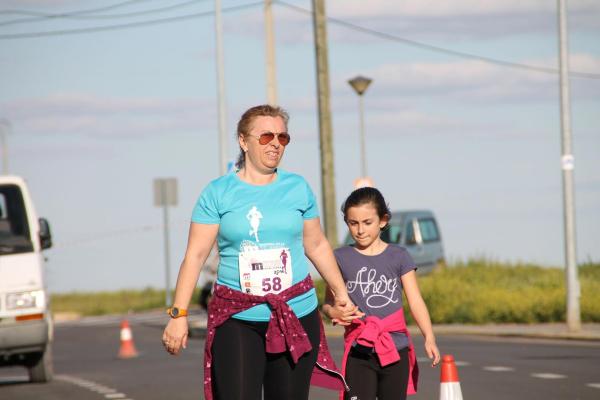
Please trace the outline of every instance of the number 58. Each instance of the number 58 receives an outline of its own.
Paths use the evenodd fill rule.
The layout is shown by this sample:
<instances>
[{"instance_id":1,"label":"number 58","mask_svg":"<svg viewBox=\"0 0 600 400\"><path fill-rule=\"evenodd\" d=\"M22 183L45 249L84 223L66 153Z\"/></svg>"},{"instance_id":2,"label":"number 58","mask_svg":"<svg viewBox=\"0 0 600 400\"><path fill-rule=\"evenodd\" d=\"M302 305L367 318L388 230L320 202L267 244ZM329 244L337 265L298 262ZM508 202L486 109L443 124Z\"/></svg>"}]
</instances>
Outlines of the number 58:
<instances>
[{"instance_id":1,"label":"number 58","mask_svg":"<svg viewBox=\"0 0 600 400\"><path fill-rule=\"evenodd\" d=\"M262 288L263 292L269 292L273 291L276 292L280 291L282 287L281 282L281 278L277 277L269 278L268 276L267 278L263 278L262 283Z\"/></svg>"}]
</instances>

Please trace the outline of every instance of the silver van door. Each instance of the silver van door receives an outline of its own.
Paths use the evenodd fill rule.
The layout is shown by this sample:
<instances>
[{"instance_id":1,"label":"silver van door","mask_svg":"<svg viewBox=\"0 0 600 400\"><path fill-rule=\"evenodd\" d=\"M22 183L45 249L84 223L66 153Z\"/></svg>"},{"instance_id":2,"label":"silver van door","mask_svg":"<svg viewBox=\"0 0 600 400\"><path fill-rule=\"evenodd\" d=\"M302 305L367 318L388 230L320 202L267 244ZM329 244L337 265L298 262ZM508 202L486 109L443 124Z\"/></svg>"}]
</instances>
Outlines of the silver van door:
<instances>
[{"instance_id":1,"label":"silver van door","mask_svg":"<svg viewBox=\"0 0 600 400\"><path fill-rule=\"evenodd\" d=\"M417 219L413 218L406 221L405 230L405 239L404 243L407 250L413 259L417 267L421 268L426 265L426 256L419 228L419 224Z\"/></svg>"},{"instance_id":2,"label":"silver van door","mask_svg":"<svg viewBox=\"0 0 600 400\"><path fill-rule=\"evenodd\" d=\"M436 221L433 217L423 217L418 219L418 229L419 235L423 249L423 263L433 268L439 260L443 259L443 251L439 232Z\"/></svg>"}]
</instances>

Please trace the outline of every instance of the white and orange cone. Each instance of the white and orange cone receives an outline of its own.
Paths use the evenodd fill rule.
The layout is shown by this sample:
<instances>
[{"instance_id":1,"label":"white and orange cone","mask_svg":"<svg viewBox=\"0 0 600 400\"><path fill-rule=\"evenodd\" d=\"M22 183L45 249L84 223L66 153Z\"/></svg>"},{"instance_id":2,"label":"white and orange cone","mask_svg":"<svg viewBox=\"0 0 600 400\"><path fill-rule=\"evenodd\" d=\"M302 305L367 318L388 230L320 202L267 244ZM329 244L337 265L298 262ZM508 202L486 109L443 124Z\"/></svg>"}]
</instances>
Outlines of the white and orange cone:
<instances>
[{"instance_id":1,"label":"white and orange cone","mask_svg":"<svg viewBox=\"0 0 600 400\"><path fill-rule=\"evenodd\" d=\"M138 354L133 341L133 336L128 322L125 318L121 323L120 332L120 347L118 357L122 359L138 357Z\"/></svg>"},{"instance_id":2,"label":"white and orange cone","mask_svg":"<svg viewBox=\"0 0 600 400\"><path fill-rule=\"evenodd\" d=\"M460 384L457 368L455 364L454 357L451 355L444 355L442 359L440 386L440 395L439 400L463 400Z\"/></svg>"}]
</instances>

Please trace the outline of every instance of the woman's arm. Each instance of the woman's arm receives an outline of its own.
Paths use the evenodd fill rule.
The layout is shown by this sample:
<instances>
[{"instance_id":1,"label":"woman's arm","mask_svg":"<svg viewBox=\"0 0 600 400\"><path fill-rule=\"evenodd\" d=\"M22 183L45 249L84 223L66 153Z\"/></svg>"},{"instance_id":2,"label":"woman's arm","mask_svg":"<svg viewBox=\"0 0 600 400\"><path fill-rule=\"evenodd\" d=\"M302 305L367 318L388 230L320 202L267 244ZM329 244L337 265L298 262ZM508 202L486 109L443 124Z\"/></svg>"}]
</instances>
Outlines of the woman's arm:
<instances>
[{"instance_id":1,"label":"woman's arm","mask_svg":"<svg viewBox=\"0 0 600 400\"><path fill-rule=\"evenodd\" d=\"M440 354L438 349L436 343L428 310L426 305L421 295L418 285L415 271L413 270L401 276L401 280L411 313L425 339L425 349L429 358L432 359L432 367L438 364L440 360Z\"/></svg>"},{"instance_id":2,"label":"woman's arm","mask_svg":"<svg viewBox=\"0 0 600 400\"><path fill-rule=\"evenodd\" d=\"M182 309L187 309L197 282L200 272L205 261L209 254L218 233L219 224L205 224L191 223L188 238L188 243L184 259L180 267L176 287L173 306ZM170 318L163 334L163 342L168 352L175 355L180 351L181 347L185 348L187 345L188 326L186 317Z\"/></svg>"},{"instance_id":3,"label":"woman's arm","mask_svg":"<svg viewBox=\"0 0 600 400\"><path fill-rule=\"evenodd\" d=\"M358 310L349 298L346 287L334 256L331 246L321 230L320 222L319 218L304 220L304 230L303 237L305 254L313 264L328 285L328 291L330 290L333 296L333 300L334 304L353 314Z\"/></svg>"}]
</instances>

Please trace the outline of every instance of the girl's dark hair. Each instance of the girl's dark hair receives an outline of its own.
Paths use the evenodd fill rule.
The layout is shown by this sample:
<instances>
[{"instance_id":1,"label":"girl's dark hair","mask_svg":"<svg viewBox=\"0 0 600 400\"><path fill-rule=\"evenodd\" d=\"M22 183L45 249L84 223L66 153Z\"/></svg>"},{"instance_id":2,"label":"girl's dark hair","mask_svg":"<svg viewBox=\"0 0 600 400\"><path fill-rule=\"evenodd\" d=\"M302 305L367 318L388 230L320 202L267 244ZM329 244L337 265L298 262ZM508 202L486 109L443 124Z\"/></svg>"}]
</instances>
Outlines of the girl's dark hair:
<instances>
[{"instance_id":1,"label":"girl's dark hair","mask_svg":"<svg viewBox=\"0 0 600 400\"><path fill-rule=\"evenodd\" d=\"M344 221L347 221L347 212L350 207L361 206L361 205L370 204L375 208L380 219L382 219L387 215L391 220L391 213L387 204L382 194L378 189L371 187L363 187L353 191L342 204L341 209L344 217Z\"/></svg>"},{"instance_id":2,"label":"girl's dark hair","mask_svg":"<svg viewBox=\"0 0 600 400\"><path fill-rule=\"evenodd\" d=\"M263 116L276 117L280 117L283 121L287 129L289 119L289 115L283 108L266 104L254 106L244 112L239 121L237 126L236 139L240 136L244 136L248 134L252 128L255 118ZM245 153L241 147L235 166L239 169L245 166Z\"/></svg>"}]
</instances>

